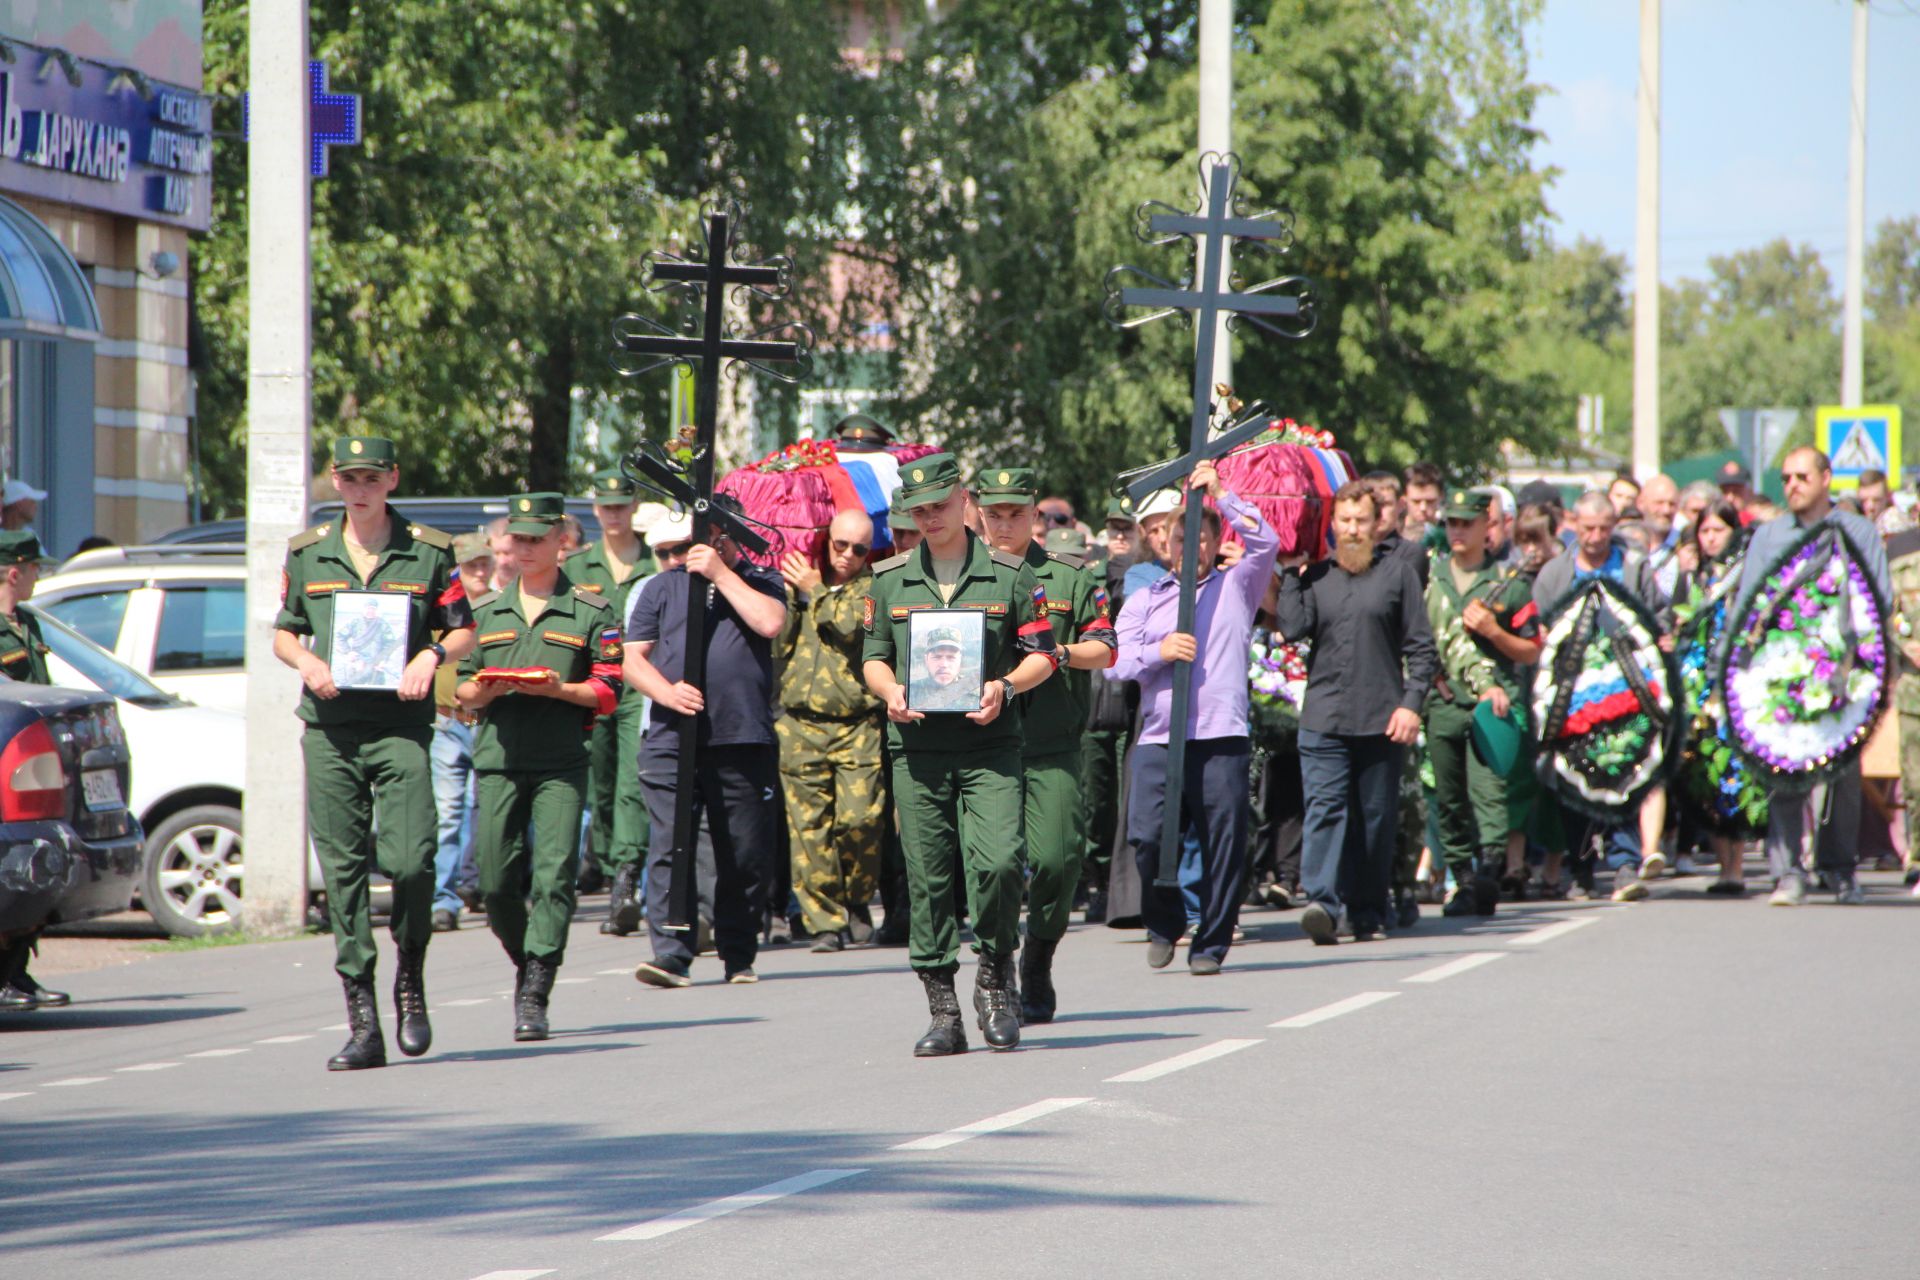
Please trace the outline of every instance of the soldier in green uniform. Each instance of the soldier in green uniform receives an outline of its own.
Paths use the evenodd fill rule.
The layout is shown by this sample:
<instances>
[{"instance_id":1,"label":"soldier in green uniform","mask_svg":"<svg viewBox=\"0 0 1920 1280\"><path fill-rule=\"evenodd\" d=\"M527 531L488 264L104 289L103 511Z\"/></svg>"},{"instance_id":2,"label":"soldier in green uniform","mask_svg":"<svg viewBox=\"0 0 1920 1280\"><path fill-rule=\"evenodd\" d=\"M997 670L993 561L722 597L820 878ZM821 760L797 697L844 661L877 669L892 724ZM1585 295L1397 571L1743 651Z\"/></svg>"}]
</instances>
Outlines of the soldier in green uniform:
<instances>
[{"instance_id":1,"label":"soldier in green uniform","mask_svg":"<svg viewBox=\"0 0 1920 1280\"><path fill-rule=\"evenodd\" d=\"M638 891L642 850L647 844L648 824L638 778L637 761L644 716L644 695L624 687L616 713L595 720L589 751L589 805L591 840L595 858L612 879L608 915L600 932L623 936L633 933L641 920ZM617 468L596 473L591 495L603 538L566 560L565 569L575 588L596 594L613 607L613 625L623 625L631 592L653 571L653 562L632 526L636 496L633 481Z\"/></svg>"},{"instance_id":2,"label":"soldier in green uniform","mask_svg":"<svg viewBox=\"0 0 1920 1280\"><path fill-rule=\"evenodd\" d=\"M1081 816L1081 742L1091 706L1090 671L1112 666L1117 647L1106 590L1078 555L1043 550L1032 534L1037 485L1033 471L1023 467L985 467L975 478L975 493L993 549L1021 557L1043 590L1054 665L1065 670L1021 699L1025 845L1029 869L1027 938L1020 962L1021 1013L1024 1023L1051 1023L1057 1009L1051 970L1054 953L1067 928L1084 856ZM1059 535L1077 531L1056 529L1047 533L1049 544Z\"/></svg>"},{"instance_id":3,"label":"soldier in green uniform","mask_svg":"<svg viewBox=\"0 0 1920 1280\"><path fill-rule=\"evenodd\" d=\"M402 520L386 502L400 480L393 442L378 437L345 437L333 445L331 476L346 512L338 519L290 539L273 647L276 658L298 671L305 687L297 713L307 726L302 737L311 835L322 869L336 949L336 967L345 987L351 1035L347 1045L327 1063L330 1070L352 1070L385 1065L373 980L376 960L367 885L375 862L393 881L391 929L398 951L394 991L400 1049L410 1057L425 1053L432 1042L424 994L423 959L430 935L437 822L429 757L434 718L433 681L439 665L465 657L473 643L471 611L455 569L450 535ZM403 593L410 605L403 674L397 693L337 688L331 665L336 637L335 595L345 592Z\"/></svg>"},{"instance_id":4,"label":"soldier in green uniform","mask_svg":"<svg viewBox=\"0 0 1920 1280\"><path fill-rule=\"evenodd\" d=\"M1893 593L1893 623L1902 658L1894 691L1894 703L1898 717L1898 738L1901 766L1901 788L1906 830L1907 884L1920 883L1920 530L1898 531L1886 540L1886 550Z\"/></svg>"},{"instance_id":5,"label":"soldier in green uniform","mask_svg":"<svg viewBox=\"0 0 1920 1280\"><path fill-rule=\"evenodd\" d=\"M475 643L456 692L462 706L482 714L473 752L477 782L479 879L491 929L517 968L514 1039L526 1042L548 1038L548 999L564 956L575 900L579 829L588 773L588 742L595 718L614 715L620 699L621 633L613 608L599 593L578 589L559 565L565 498L557 493L532 493L510 499L508 528L521 574L507 590L475 600Z\"/></svg>"},{"instance_id":6,"label":"soldier in green uniform","mask_svg":"<svg viewBox=\"0 0 1920 1280\"><path fill-rule=\"evenodd\" d=\"M1020 1039L1014 976L1023 853L1020 712L1009 702L1042 684L1057 666L1053 633L1044 609L1046 593L1022 557L989 548L965 524L968 496L953 456L938 453L903 465L899 502L911 511L924 540L916 550L878 563L864 610L864 675L869 688L887 707L895 802L898 806L910 894L910 962L926 989L933 1024L914 1047L916 1057L964 1053L966 1041L954 985L958 954L955 853L963 854L971 916L980 952L973 1003L989 1047L1010 1050ZM978 711L930 715L908 708L905 683L908 620L917 610L978 610L984 617L984 683Z\"/></svg>"},{"instance_id":7,"label":"soldier in green uniform","mask_svg":"<svg viewBox=\"0 0 1920 1280\"><path fill-rule=\"evenodd\" d=\"M862 613L872 576L866 562L871 549L872 521L863 511L842 511L829 524L824 567L815 557L792 551L779 564L787 589L786 622L775 644L783 716L774 723L792 846L792 889L816 952L842 951L847 941L866 942L872 938L870 905L880 864L883 827L888 817L881 780L881 707L861 679Z\"/></svg>"},{"instance_id":8,"label":"soldier in green uniform","mask_svg":"<svg viewBox=\"0 0 1920 1280\"><path fill-rule=\"evenodd\" d=\"M29 528L0 531L0 677L24 683L50 685L46 661L46 649L37 620L18 606L33 594L41 568L54 562L43 557L37 536ZM0 1011L64 1006L70 1004L70 995L42 988L27 970L38 939L37 932L0 944Z\"/></svg>"},{"instance_id":9,"label":"soldier in green uniform","mask_svg":"<svg viewBox=\"0 0 1920 1280\"><path fill-rule=\"evenodd\" d=\"M1524 715L1521 668L1537 660L1539 627L1529 582L1517 568L1496 563L1488 549L1490 493L1455 489L1443 511L1451 556L1433 561L1426 593L1426 609L1441 663L1425 707L1426 745L1434 776L1434 799L1442 854L1457 883L1442 912L1447 916L1492 915L1499 895L1493 871L1503 864L1509 826L1506 779L1474 752L1469 735L1478 703L1489 702L1494 715L1506 717L1516 708Z\"/></svg>"}]
</instances>

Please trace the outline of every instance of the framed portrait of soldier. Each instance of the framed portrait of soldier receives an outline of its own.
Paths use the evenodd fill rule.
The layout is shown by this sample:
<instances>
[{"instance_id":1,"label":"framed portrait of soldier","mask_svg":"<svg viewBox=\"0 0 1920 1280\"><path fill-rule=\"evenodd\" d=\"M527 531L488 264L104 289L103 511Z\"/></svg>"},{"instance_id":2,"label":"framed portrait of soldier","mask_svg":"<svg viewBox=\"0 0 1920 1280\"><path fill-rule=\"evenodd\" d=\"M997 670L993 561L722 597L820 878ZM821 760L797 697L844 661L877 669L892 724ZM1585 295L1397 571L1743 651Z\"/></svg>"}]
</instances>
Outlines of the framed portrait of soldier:
<instances>
[{"instance_id":1,"label":"framed portrait of soldier","mask_svg":"<svg viewBox=\"0 0 1920 1280\"><path fill-rule=\"evenodd\" d=\"M341 591L332 594L333 620L328 653L323 655L329 663L336 687L343 690L398 692L407 659L411 608L409 595L395 592Z\"/></svg>"},{"instance_id":2,"label":"framed portrait of soldier","mask_svg":"<svg viewBox=\"0 0 1920 1280\"><path fill-rule=\"evenodd\" d=\"M908 615L907 708L927 713L979 711L983 682L985 615L972 610L919 610Z\"/></svg>"}]
</instances>

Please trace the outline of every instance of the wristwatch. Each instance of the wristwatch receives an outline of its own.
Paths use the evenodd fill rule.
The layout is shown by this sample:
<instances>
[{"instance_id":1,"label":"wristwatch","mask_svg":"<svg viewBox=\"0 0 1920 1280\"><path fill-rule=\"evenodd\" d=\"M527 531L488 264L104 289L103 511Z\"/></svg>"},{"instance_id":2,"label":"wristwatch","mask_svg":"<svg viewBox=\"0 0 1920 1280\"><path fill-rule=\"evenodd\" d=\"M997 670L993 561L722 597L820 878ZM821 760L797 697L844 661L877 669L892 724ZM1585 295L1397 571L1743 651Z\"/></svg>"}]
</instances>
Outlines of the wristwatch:
<instances>
[{"instance_id":1,"label":"wristwatch","mask_svg":"<svg viewBox=\"0 0 1920 1280\"><path fill-rule=\"evenodd\" d=\"M1009 703L1016 695L1015 687L1009 678L1003 677L998 680L1003 689L1003 703Z\"/></svg>"},{"instance_id":2,"label":"wristwatch","mask_svg":"<svg viewBox=\"0 0 1920 1280\"><path fill-rule=\"evenodd\" d=\"M427 651L432 652L436 657L437 665L444 665L447 658L447 653L443 644L436 642L427 646Z\"/></svg>"}]
</instances>

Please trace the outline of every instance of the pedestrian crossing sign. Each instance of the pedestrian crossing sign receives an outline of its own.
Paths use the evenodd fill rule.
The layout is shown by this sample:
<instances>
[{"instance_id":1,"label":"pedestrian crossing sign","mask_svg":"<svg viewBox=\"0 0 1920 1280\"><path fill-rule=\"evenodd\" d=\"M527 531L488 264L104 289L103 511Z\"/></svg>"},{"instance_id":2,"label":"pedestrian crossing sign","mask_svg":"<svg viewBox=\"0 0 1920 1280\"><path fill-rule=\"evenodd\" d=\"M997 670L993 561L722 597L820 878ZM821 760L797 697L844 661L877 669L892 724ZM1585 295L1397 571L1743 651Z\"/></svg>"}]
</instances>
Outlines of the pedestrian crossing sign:
<instances>
[{"instance_id":1,"label":"pedestrian crossing sign","mask_svg":"<svg viewBox=\"0 0 1920 1280\"><path fill-rule=\"evenodd\" d=\"M1901 410L1899 405L1857 406L1821 406L1817 411L1815 445L1831 458L1834 489L1851 490L1858 487L1860 474L1875 470L1888 476L1896 488L1901 482Z\"/></svg>"}]
</instances>

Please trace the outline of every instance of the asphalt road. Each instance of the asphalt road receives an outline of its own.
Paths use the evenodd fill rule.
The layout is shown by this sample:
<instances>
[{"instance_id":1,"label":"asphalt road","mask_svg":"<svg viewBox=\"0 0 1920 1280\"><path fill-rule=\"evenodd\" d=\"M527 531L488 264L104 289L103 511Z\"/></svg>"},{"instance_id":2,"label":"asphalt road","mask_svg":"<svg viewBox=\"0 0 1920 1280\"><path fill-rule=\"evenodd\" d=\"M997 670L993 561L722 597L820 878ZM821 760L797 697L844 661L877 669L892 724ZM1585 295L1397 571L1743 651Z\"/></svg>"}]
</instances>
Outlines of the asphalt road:
<instances>
[{"instance_id":1,"label":"asphalt road","mask_svg":"<svg viewBox=\"0 0 1920 1280\"><path fill-rule=\"evenodd\" d=\"M325 1072L345 1018L324 938L159 956L71 977L73 1008L0 1017L0 1272L8 1276L466 1280L594 1277L929 1276L974 1273L1115 1276L1320 1274L1470 1277L1913 1276L1920 984L1913 945L1920 906L1891 876L1871 875L1868 905L1783 910L1701 897L1704 880L1668 881L1643 904L1525 904L1464 926L1431 918L1386 942L1315 950L1287 914L1249 912L1249 938L1216 979L1147 970L1139 935L1077 927L1060 949L1061 1020L1028 1030L1022 1049L919 1062L909 1054L926 1016L901 950L763 952L759 986L726 986L709 958L686 991L644 989L628 975L645 942L600 937L583 911L544 1045L511 1041L510 969L483 928L435 938L427 970L436 1041L428 1057L357 1075Z\"/></svg>"}]
</instances>

